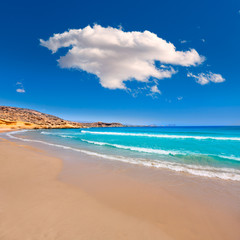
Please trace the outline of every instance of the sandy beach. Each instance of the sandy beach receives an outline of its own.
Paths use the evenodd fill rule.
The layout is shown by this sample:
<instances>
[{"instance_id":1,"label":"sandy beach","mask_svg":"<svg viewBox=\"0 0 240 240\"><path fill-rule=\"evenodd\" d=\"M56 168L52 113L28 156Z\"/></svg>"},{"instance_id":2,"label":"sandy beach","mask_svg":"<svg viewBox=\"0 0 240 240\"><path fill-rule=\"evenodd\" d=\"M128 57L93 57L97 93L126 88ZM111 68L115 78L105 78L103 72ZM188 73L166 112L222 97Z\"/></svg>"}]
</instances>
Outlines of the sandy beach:
<instances>
[{"instance_id":1,"label":"sandy beach","mask_svg":"<svg viewBox=\"0 0 240 240\"><path fill-rule=\"evenodd\" d=\"M165 177L161 179L162 185L155 182L155 177L147 178L146 170L142 167L123 171L124 167L115 167L111 164L104 167L92 163L80 162L74 168L63 164L61 159L53 156L42 149L10 141L1 136L0 145L0 239L9 240L27 239L31 240L74 239L191 239L227 239L236 240L240 238L240 210L237 197L231 194L234 188L228 192L212 192L213 187L208 187L205 181L199 180L195 186L190 182L185 182L184 187L181 184L168 188L174 181ZM181 176L174 178L175 183L181 181ZM229 188L223 184L223 189ZM194 197L188 197L193 193ZM206 202L208 196L210 200Z\"/></svg>"},{"instance_id":2,"label":"sandy beach","mask_svg":"<svg viewBox=\"0 0 240 240\"><path fill-rule=\"evenodd\" d=\"M46 1L1 1L0 10L1 35L0 78L0 240L240 240L240 74L239 70L240 40L240 1L176 1L157 0L141 1L133 0L119 1L82 1L70 0Z\"/></svg>"}]
</instances>

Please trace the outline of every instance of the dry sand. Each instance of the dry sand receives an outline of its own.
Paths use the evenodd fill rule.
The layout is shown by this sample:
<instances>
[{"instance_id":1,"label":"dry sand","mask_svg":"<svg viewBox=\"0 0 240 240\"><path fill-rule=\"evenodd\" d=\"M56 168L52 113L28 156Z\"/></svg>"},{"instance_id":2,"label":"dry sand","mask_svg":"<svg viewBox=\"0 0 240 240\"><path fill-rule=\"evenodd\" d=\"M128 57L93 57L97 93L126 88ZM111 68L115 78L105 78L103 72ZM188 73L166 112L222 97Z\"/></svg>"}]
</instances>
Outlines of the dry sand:
<instances>
[{"instance_id":1,"label":"dry sand","mask_svg":"<svg viewBox=\"0 0 240 240\"><path fill-rule=\"evenodd\" d=\"M149 189L140 182L124 177L120 185L126 187L117 189L114 181L115 188L111 182L111 175L99 182L95 187L101 191L96 198L83 187L79 187L57 180L62 168L62 160L50 156L44 151L25 145L14 143L1 138L0 145L0 240L75 240L82 239L91 240L100 239L106 240L125 239L149 239L153 240L158 239L191 239L218 240L223 239L236 240L240 239L240 216L237 211L234 217L219 208L210 209L209 205L201 204L193 199L185 198L177 193L170 192L165 189L161 189L156 193L155 188ZM89 181L98 180L89 174ZM87 175L83 179L87 180ZM101 177L101 171L98 177ZM104 187L100 185L104 183Z\"/></svg>"},{"instance_id":2,"label":"dry sand","mask_svg":"<svg viewBox=\"0 0 240 240\"><path fill-rule=\"evenodd\" d=\"M101 239L105 240L110 239L170 239L158 228L143 220L119 212L98 202L76 187L68 185L56 180L62 166L61 161L58 159L46 156L43 152L24 145L20 145L2 140L0 144L0 240L50 240L57 239L61 240L94 239Z\"/></svg>"}]
</instances>

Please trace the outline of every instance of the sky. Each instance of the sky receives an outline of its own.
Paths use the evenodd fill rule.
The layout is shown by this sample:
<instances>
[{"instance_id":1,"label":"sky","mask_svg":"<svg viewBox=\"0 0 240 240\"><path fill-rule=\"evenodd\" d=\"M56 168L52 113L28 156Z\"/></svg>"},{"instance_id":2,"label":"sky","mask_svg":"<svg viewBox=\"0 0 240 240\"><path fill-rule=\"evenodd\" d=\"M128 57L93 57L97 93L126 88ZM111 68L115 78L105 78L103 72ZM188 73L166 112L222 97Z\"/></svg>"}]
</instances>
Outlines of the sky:
<instances>
[{"instance_id":1,"label":"sky","mask_svg":"<svg viewBox=\"0 0 240 240\"><path fill-rule=\"evenodd\" d=\"M83 122L103 121L108 122L120 122L125 124L186 125L240 125L240 2L231 0L227 1L176 1L150 0L146 1L132 0L116 2L112 1L60 1L26 1L1 1L0 6L0 27L1 31L0 44L0 105L30 108L71 120Z\"/></svg>"}]
</instances>

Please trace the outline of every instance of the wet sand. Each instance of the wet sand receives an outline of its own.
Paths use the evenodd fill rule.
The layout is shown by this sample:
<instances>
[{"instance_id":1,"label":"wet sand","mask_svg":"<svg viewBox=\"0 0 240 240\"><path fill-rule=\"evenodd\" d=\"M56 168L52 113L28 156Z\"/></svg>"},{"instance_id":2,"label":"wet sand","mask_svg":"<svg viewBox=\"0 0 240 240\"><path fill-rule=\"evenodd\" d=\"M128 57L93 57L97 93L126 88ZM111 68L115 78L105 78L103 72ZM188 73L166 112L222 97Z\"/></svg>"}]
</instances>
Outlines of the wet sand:
<instances>
[{"instance_id":1,"label":"wet sand","mask_svg":"<svg viewBox=\"0 0 240 240\"><path fill-rule=\"evenodd\" d=\"M99 161L90 158L82 160L72 158L64 160L64 168L60 175L61 180L78 186L100 202L126 214L145 220L162 230L165 234L174 239L240 239L240 182L227 181L216 179L211 179L174 172L163 169L149 168L118 162L100 159Z\"/></svg>"},{"instance_id":2,"label":"wet sand","mask_svg":"<svg viewBox=\"0 0 240 240\"><path fill-rule=\"evenodd\" d=\"M128 164L81 159L76 159L69 156L69 161L63 161L42 149L16 142L10 142L2 138L0 138L0 239L6 240L39 239L65 239L105 239L205 239L227 239L236 240L240 239L240 223L239 184L233 182L208 180L175 174L160 170L134 166Z\"/></svg>"}]
</instances>

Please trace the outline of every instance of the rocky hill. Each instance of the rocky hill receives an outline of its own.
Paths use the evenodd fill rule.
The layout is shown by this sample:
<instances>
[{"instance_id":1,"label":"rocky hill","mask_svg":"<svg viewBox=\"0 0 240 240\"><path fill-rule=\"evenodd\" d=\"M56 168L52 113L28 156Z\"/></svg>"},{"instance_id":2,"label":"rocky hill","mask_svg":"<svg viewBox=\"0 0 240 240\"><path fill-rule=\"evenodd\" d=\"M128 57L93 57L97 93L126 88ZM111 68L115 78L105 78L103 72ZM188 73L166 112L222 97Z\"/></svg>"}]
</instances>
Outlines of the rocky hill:
<instances>
[{"instance_id":1,"label":"rocky hill","mask_svg":"<svg viewBox=\"0 0 240 240\"><path fill-rule=\"evenodd\" d=\"M0 106L0 128L10 128L14 129L19 128L19 129L30 128L38 129L39 128L76 128L99 127L122 127L123 125L119 123L105 123L101 122L91 123L83 123L68 121L52 115L41 113L41 112L29 109L21 108L14 107Z\"/></svg>"}]
</instances>

